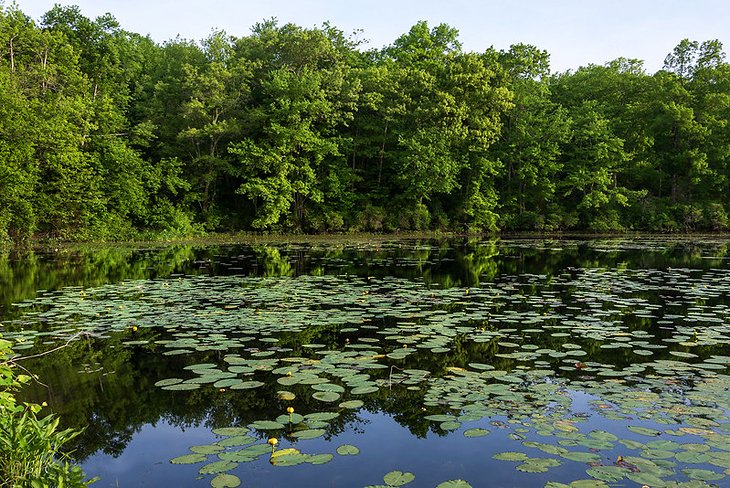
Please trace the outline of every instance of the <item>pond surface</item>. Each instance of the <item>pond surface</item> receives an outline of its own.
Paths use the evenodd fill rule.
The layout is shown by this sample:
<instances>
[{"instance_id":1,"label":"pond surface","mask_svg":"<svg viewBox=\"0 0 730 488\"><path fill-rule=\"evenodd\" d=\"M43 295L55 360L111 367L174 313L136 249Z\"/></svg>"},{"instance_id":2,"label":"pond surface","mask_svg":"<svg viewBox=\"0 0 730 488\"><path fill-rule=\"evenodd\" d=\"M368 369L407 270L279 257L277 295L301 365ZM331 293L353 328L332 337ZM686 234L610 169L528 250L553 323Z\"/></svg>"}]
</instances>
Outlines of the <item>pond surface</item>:
<instances>
[{"instance_id":1,"label":"pond surface","mask_svg":"<svg viewBox=\"0 0 730 488\"><path fill-rule=\"evenodd\" d=\"M42 381L24 392L31 401L46 401L65 426L85 429L74 446L74 456L90 476L102 477L94 486L259 487L480 487L727 486L730 473L730 241L722 239L638 240L363 241L340 243L204 246L170 246L162 248L66 248L0 260L0 329L24 356L66 345L48 356L25 363Z\"/></svg>"}]
</instances>

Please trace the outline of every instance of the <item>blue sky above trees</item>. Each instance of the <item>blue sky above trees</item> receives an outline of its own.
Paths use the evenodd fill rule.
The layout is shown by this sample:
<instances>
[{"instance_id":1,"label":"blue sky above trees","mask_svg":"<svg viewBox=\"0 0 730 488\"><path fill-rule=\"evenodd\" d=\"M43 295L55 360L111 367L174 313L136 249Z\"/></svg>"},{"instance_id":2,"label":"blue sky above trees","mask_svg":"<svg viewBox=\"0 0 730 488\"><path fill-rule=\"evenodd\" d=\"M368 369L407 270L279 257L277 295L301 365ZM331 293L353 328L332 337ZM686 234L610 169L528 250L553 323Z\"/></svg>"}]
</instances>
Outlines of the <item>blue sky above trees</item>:
<instances>
[{"instance_id":1,"label":"blue sky above trees","mask_svg":"<svg viewBox=\"0 0 730 488\"><path fill-rule=\"evenodd\" d=\"M215 0L22 0L17 3L24 12L37 19L55 3L80 6L85 16L94 17L107 12L112 13L125 29L151 36L158 41L180 37L197 40L208 36L212 29L223 29L231 35L247 35L252 24L271 17L309 27L327 21L347 32L362 29L361 39L370 40L368 47L379 47L393 41L419 20L426 20L432 25L444 22L459 29L465 50L482 51L490 46L503 50L516 43L530 43L550 52L552 71L561 71L592 63L601 64L621 56L642 59L650 73L661 68L664 58L682 38L698 40L715 39L729 43L730 3L726 0L613 0L609 2L589 0L487 0L483 1L451 0L362 0L354 2L341 0L269 0L263 1Z\"/></svg>"}]
</instances>

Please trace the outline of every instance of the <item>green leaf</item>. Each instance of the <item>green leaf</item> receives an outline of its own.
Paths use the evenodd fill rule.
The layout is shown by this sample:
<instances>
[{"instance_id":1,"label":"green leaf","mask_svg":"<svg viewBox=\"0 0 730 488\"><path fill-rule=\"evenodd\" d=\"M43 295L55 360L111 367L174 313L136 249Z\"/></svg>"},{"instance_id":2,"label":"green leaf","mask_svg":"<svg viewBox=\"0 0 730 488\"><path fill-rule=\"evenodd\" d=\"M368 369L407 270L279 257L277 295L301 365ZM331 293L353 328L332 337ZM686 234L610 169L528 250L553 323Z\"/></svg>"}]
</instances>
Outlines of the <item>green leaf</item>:
<instances>
[{"instance_id":1,"label":"green leaf","mask_svg":"<svg viewBox=\"0 0 730 488\"><path fill-rule=\"evenodd\" d=\"M681 471L691 479L703 481L718 481L725 478L727 476L724 474L718 473L714 471L702 469L684 469Z\"/></svg>"},{"instance_id":2,"label":"green leaf","mask_svg":"<svg viewBox=\"0 0 730 488\"><path fill-rule=\"evenodd\" d=\"M654 429L637 426L628 426L627 429L635 433L647 436L657 436L661 434L661 431L656 430Z\"/></svg>"},{"instance_id":3,"label":"green leaf","mask_svg":"<svg viewBox=\"0 0 730 488\"><path fill-rule=\"evenodd\" d=\"M188 454L171 459L171 464L194 464L206 461L207 460L207 456L203 454Z\"/></svg>"},{"instance_id":4,"label":"green leaf","mask_svg":"<svg viewBox=\"0 0 730 488\"><path fill-rule=\"evenodd\" d=\"M355 446L347 444L346 444L339 446L336 450L337 453L342 456L347 456L356 455L360 453L360 449Z\"/></svg>"},{"instance_id":5,"label":"green leaf","mask_svg":"<svg viewBox=\"0 0 730 488\"><path fill-rule=\"evenodd\" d=\"M596 462L600 461L601 457L597 454L585 452L569 452L561 454L563 458L583 463Z\"/></svg>"},{"instance_id":6,"label":"green leaf","mask_svg":"<svg viewBox=\"0 0 730 488\"><path fill-rule=\"evenodd\" d=\"M203 466L199 469L199 474L216 474L235 469L238 465L238 463L230 461L225 461L221 460L210 463Z\"/></svg>"},{"instance_id":7,"label":"green leaf","mask_svg":"<svg viewBox=\"0 0 730 488\"><path fill-rule=\"evenodd\" d=\"M223 450L223 446L214 444L210 445L193 446L189 448L192 452L200 454L214 454L219 452Z\"/></svg>"},{"instance_id":8,"label":"green leaf","mask_svg":"<svg viewBox=\"0 0 730 488\"><path fill-rule=\"evenodd\" d=\"M436 488L472 488L472 486L464 480L459 479L457 480L452 480L440 483Z\"/></svg>"},{"instance_id":9,"label":"green leaf","mask_svg":"<svg viewBox=\"0 0 730 488\"><path fill-rule=\"evenodd\" d=\"M318 391L313 394L312 397L318 400L325 402L332 402L336 401L340 398L340 394L335 392L329 391Z\"/></svg>"},{"instance_id":10,"label":"green leaf","mask_svg":"<svg viewBox=\"0 0 730 488\"><path fill-rule=\"evenodd\" d=\"M326 429L307 429L292 433L291 435L301 440L305 440L312 439L320 437L326 433Z\"/></svg>"},{"instance_id":11,"label":"green leaf","mask_svg":"<svg viewBox=\"0 0 730 488\"><path fill-rule=\"evenodd\" d=\"M219 474L212 479L210 483L212 488L236 488L241 484L241 480L237 476L230 474Z\"/></svg>"},{"instance_id":12,"label":"green leaf","mask_svg":"<svg viewBox=\"0 0 730 488\"><path fill-rule=\"evenodd\" d=\"M261 421L257 421L251 424L250 423L250 427L258 430L277 430L284 429L284 424L278 422L272 421L263 420Z\"/></svg>"},{"instance_id":13,"label":"green leaf","mask_svg":"<svg viewBox=\"0 0 730 488\"><path fill-rule=\"evenodd\" d=\"M530 458L526 453L508 451L493 455L494 459L506 461L517 461L521 462Z\"/></svg>"},{"instance_id":14,"label":"green leaf","mask_svg":"<svg viewBox=\"0 0 730 488\"><path fill-rule=\"evenodd\" d=\"M490 434L490 431L486 429L480 428L473 428L466 430L463 434L464 436L469 438L486 436L486 435Z\"/></svg>"},{"instance_id":15,"label":"green leaf","mask_svg":"<svg viewBox=\"0 0 730 488\"><path fill-rule=\"evenodd\" d=\"M307 460L308 464L317 465L325 464L331 461L334 457L332 454L326 453L325 454L311 455Z\"/></svg>"},{"instance_id":16,"label":"green leaf","mask_svg":"<svg viewBox=\"0 0 730 488\"><path fill-rule=\"evenodd\" d=\"M395 487L402 486L411 482L415 479L415 475L409 472L391 471L384 476L384 481L387 485Z\"/></svg>"}]
</instances>

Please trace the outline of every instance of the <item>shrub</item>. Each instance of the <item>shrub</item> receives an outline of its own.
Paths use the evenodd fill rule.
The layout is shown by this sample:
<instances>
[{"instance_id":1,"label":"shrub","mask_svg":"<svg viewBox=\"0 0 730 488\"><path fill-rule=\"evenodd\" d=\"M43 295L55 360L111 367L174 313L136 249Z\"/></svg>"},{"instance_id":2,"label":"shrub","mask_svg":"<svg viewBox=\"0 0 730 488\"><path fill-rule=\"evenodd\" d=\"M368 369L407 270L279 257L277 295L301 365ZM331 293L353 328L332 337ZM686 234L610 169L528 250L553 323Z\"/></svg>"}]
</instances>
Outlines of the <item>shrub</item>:
<instances>
[{"instance_id":1,"label":"shrub","mask_svg":"<svg viewBox=\"0 0 730 488\"><path fill-rule=\"evenodd\" d=\"M40 405L16 402L15 394L20 387L31 379L28 375L15 375L15 366L10 342L0 339L0 488L48 488L52 487L67 488L83 488L95 480L84 481L85 475L78 466L73 466L69 461L67 453L62 453L61 448L80 433L70 429L58 430L59 420L56 416L39 417Z\"/></svg>"}]
</instances>

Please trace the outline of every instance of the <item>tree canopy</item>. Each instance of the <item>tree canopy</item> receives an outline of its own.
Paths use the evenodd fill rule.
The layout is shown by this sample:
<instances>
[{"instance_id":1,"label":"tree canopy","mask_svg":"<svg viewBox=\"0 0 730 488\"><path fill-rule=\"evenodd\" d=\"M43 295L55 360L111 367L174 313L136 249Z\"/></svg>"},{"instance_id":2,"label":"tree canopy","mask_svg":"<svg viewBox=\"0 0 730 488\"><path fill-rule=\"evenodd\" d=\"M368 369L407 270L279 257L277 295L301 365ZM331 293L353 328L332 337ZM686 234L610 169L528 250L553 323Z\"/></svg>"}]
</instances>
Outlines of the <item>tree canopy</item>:
<instances>
[{"instance_id":1,"label":"tree canopy","mask_svg":"<svg viewBox=\"0 0 730 488\"><path fill-rule=\"evenodd\" d=\"M368 50L329 23L313 29L269 20L256 24L244 38L217 31L199 43L178 38L161 44L124 29L110 14L89 20L77 7L56 6L36 22L13 5L0 7L0 231L0 240L22 241L36 235L72 239L122 239L146 235L182 235L246 230L312 232L424 230L479 231L659 231L728 230L730 226L730 68L719 40L681 40L657 73L647 73L639 60L623 58L562 73L551 73L548 53L533 45L517 44L504 51L464 52L456 28L419 22L387 47Z\"/></svg>"}]
</instances>

